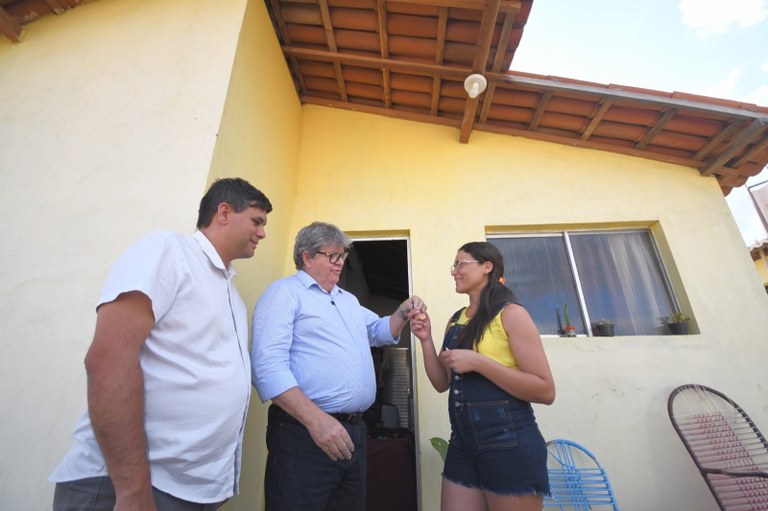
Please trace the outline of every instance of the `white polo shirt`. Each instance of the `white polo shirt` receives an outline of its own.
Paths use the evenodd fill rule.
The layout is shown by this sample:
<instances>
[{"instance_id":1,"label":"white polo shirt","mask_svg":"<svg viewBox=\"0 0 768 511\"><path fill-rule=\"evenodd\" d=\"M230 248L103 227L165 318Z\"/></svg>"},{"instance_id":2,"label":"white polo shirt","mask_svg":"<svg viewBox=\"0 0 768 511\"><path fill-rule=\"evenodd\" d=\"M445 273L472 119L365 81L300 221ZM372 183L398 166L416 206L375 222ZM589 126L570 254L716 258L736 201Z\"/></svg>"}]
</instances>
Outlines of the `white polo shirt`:
<instances>
[{"instance_id":1,"label":"white polo shirt","mask_svg":"<svg viewBox=\"0 0 768 511\"><path fill-rule=\"evenodd\" d=\"M232 281L235 273L231 266L226 268L215 249L203 233L198 231L193 235L179 235L168 232L151 233L133 244L120 258L110 272L101 294L99 305L110 302L126 291L140 291L151 299L155 324L141 352L140 361L144 376L145 398L145 426L148 438L150 467L153 487L190 502L209 503L225 500L238 491L244 428L250 395L250 363L247 341L247 310ZM86 410L76 426L75 444L48 479L53 482L63 482L108 474Z\"/></svg>"}]
</instances>

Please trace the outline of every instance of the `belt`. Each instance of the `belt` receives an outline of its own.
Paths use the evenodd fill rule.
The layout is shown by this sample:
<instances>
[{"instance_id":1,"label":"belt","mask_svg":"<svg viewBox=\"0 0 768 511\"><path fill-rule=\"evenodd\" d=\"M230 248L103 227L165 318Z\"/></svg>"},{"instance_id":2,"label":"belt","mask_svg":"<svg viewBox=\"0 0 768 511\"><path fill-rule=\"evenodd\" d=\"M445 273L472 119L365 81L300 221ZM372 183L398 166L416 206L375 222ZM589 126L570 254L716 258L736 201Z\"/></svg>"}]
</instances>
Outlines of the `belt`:
<instances>
[{"instance_id":1,"label":"belt","mask_svg":"<svg viewBox=\"0 0 768 511\"><path fill-rule=\"evenodd\" d=\"M330 413L328 414L341 422L352 424L356 424L360 422L364 412L356 412L354 413ZM270 405L270 410L275 410L273 411L288 420L300 424L297 420L278 406L273 404L274 405Z\"/></svg>"},{"instance_id":2,"label":"belt","mask_svg":"<svg viewBox=\"0 0 768 511\"><path fill-rule=\"evenodd\" d=\"M362 412L357 412L353 413L329 413L329 415L335 418L341 422L345 422L347 423L354 424L358 423L361 419L363 414Z\"/></svg>"}]
</instances>

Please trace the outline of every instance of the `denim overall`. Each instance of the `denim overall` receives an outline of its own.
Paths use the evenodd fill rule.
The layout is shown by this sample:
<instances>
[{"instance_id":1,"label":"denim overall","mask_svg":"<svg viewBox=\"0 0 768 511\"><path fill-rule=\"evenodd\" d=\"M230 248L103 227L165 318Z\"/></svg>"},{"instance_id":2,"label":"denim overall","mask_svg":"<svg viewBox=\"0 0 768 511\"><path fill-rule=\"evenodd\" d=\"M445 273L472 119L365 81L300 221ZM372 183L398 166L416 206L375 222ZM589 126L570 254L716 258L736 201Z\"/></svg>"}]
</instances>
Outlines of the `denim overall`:
<instances>
[{"instance_id":1,"label":"denim overall","mask_svg":"<svg viewBox=\"0 0 768 511\"><path fill-rule=\"evenodd\" d=\"M549 485L546 466L546 445L536 423L531 404L513 397L477 372L458 374L452 371L449 392L449 414L452 431L444 472L446 479L464 486L481 489L503 495L549 494ZM454 349L459 333L464 326L457 323L461 310L451 318L451 324L443 342L443 348Z\"/></svg>"}]
</instances>

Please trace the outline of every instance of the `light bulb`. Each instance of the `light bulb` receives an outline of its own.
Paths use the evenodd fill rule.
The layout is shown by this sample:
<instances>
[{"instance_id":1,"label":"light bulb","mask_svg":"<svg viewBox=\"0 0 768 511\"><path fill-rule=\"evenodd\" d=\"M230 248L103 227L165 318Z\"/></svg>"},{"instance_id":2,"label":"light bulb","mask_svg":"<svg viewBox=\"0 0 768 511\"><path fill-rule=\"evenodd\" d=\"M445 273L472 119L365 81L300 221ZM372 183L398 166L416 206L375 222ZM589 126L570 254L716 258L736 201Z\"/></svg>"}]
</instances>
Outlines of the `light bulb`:
<instances>
[{"instance_id":1,"label":"light bulb","mask_svg":"<svg viewBox=\"0 0 768 511\"><path fill-rule=\"evenodd\" d=\"M485 91L487 85L487 81L485 77L479 74L472 74L467 77L464 82L464 87L468 94L470 98L474 99L480 94Z\"/></svg>"}]
</instances>

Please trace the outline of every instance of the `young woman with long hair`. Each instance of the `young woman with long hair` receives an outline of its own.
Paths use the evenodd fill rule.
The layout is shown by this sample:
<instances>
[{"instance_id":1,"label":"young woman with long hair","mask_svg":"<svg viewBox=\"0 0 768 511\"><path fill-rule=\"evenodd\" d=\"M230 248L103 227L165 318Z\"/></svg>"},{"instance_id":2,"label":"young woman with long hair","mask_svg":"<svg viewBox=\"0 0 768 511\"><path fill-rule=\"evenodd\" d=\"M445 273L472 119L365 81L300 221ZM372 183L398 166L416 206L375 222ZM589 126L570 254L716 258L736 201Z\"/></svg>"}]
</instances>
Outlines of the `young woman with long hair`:
<instances>
[{"instance_id":1,"label":"young woman with long hair","mask_svg":"<svg viewBox=\"0 0 768 511\"><path fill-rule=\"evenodd\" d=\"M449 318L440 352L435 349L429 316L424 312L412 321L412 330L421 342L426 373L437 392L449 391L449 409L451 435L443 473L441 511L541 511L543 495L550 493L546 465L546 446L535 419L531 403L551 404L555 397L555 386L539 333L526 309L517 302L515 295L505 284L503 258L497 247L488 242L470 242L461 247L451 268L456 292L468 295L470 303Z\"/></svg>"}]
</instances>

